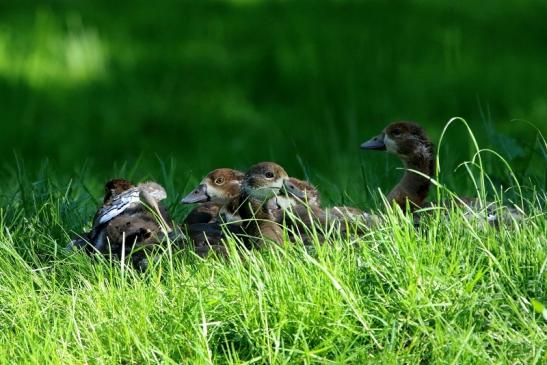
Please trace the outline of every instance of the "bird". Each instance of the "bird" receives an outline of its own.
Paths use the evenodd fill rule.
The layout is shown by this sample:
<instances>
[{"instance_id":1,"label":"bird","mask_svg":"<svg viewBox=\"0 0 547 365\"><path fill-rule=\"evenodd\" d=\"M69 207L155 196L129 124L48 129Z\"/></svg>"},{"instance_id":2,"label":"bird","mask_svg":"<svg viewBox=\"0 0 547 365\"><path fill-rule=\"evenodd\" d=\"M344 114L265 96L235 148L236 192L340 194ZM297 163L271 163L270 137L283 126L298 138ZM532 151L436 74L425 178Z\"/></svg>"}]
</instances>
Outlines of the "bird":
<instances>
[{"instance_id":1,"label":"bird","mask_svg":"<svg viewBox=\"0 0 547 365\"><path fill-rule=\"evenodd\" d=\"M120 257L127 256L136 248L148 248L157 244L167 238L175 240L180 238L180 233L173 224L166 209L159 203L167 197L164 187L154 182L147 182L136 185L124 179L112 179L105 184L105 195L103 204L95 214L91 231L85 235L85 247L87 252ZM134 263L141 262L146 258L143 250L140 254L136 254L132 259Z\"/></svg>"},{"instance_id":2,"label":"bird","mask_svg":"<svg viewBox=\"0 0 547 365\"><path fill-rule=\"evenodd\" d=\"M293 177L289 177L285 181L282 189L266 202L265 209L271 216L265 215L261 217L263 221L261 231L267 227L272 236L280 237L278 227L286 227L289 240L293 241L297 239L308 245L317 237L321 243L325 241L323 233L333 227L344 233L349 227L344 223L348 221L364 223L367 229L375 223L374 217L356 208L341 206L322 209L319 190L309 182ZM265 165L272 169L283 169L278 165L270 162L257 165L260 166ZM363 224L358 225L352 225L354 232L363 233ZM249 191L249 185L245 188ZM280 239L274 240L279 243ZM278 224L271 224L272 221Z\"/></svg>"},{"instance_id":3,"label":"bird","mask_svg":"<svg viewBox=\"0 0 547 365\"><path fill-rule=\"evenodd\" d=\"M181 204L200 204L192 210L183 222L188 225L199 223L208 223L217 222L220 217L225 221L235 221L240 219L236 216L232 216L231 212L227 211L226 207L230 201L239 195L244 177L244 173L235 169L225 168L220 168L214 170L205 176L200 183L194 190L181 200Z\"/></svg>"},{"instance_id":4,"label":"bird","mask_svg":"<svg viewBox=\"0 0 547 365\"><path fill-rule=\"evenodd\" d=\"M309 182L292 177L290 177L287 185L289 194L280 195L276 197L276 202L279 208L276 214L283 215L290 209L296 218L292 223L301 228L305 226L309 228L313 224L318 224L324 226L330 223L339 223L347 221L365 223L366 226L372 226L377 218L371 214L365 212L360 209L348 206L335 206L322 208L319 190ZM302 191L305 196L303 200L296 197ZM295 189L297 193L293 193Z\"/></svg>"},{"instance_id":5,"label":"bird","mask_svg":"<svg viewBox=\"0 0 547 365\"><path fill-rule=\"evenodd\" d=\"M242 227L244 234L251 246L260 248L272 243L279 245L284 244L283 229L274 210L278 208L275 198L290 191L294 195L300 199L305 199L305 193L292 184L288 175L284 168L273 162L261 162L251 167L245 174L240 196L231 201L231 206L235 206L238 213L242 219Z\"/></svg>"},{"instance_id":6,"label":"bird","mask_svg":"<svg viewBox=\"0 0 547 365\"><path fill-rule=\"evenodd\" d=\"M104 188L104 193L103 202L101 208L97 211L92 221L96 221L97 216L101 210L109 205L116 196L129 189L135 187L134 183L126 179L120 178L114 178L106 182ZM83 249L81 248L91 249L92 246L91 241L95 240L97 232L92 230L79 235L67 245L66 249L70 251L74 249Z\"/></svg>"},{"instance_id":7,"label":"bird","mask_svg":"<svg viewBox=\"0 0 547 365\"><path fill-rule=\"evenodd\" d=\"M288 209L289 207L293 207L299 204L305 204L316 207L321 207L321 200L319 190L313 185L307 181L292 177L289 177L289 182L288 180L290 190L293 190L293 186L297 190L304 193L304 199L300 200L296 199L294 194L283 194L275 196L275 201L280 209Z\"/></svg>"},{"instance_id":8,"label":"bird","mask_svg":"<svg viewBox=\"0 0 547 365\"><path fill-rule=\"evenodd\" d=\"M422 208L432 208L439 207L439 203L425 202L431 186L431 178L436 174L435 147L422 126L415 122L402 121L389 124L380 134L361 144L361 149L384 151L394 154L402 160L406 170L401 180L386 196L389 203L393 202L405 212L408 203L411 212L414 212L414 223L418 225L421 217L425 212ZM500 209L496 209L496 204L487 201L484 210L480 199L468 197L456 197L455 200L440 201L440 207L450 210L456 205L465 209L465 217L477 216L477 213L485 213L488 224L497 227L502 222L521 220L524 216L521 210L511 207L504 206Z\"/></svg>"},{"instance_id":9,"label":"bird","mask_svg":"<svg viewBox=\"0 0 547 365\"><path fill-rule=\"evenodd\" d=\"M423 128L416 123L403 121L389 124L380 134L361 144L361 148L367 150L374 150L385 151L397 155L402 161L406 170L402 178L396 186L387 194L387 200L391 205L392 201L404 211L408 202L412 210L421 207L428 195L431 183L430 178L435 172L435 148ZM420 174L410 170L418 171Z\"/></svg>"},{"instance_id":10,"label":"bird","mask_svg":"<svg viewBox=\"0 0 547 365\"><path fill-rule=\"evenodd\" d=\"M243 172L228 168L220 168L212 171L204 177L200 183L194 190L181 200L181 204L198 204L185 219L183 223L189 238L193 244L195 252L200 256L205 256L212 251L224 256L228 253L221 241L226 238L225 230L235 234L241 233L239 227L241 219L230 202L239 196L244 176Z\"/></svg>"},{"instance_id":11,"label":"bird","mask_svg":"<svg viewBox=\"0 0 547 365\"><path fill-rule=\"evenodd\" d=\"M239 206L239 212L244 222L242 227L246 237L250 239L254 247L263 247L271 243L282 245L285 241L283 227L287 227L287 238L292 239L298 238L305 244L313 240L313 235L323 241L322 232L313 229L315 225L324 228L334 224L341 232L346 228L336 216L328 214L319 204L320 200L318 191L308 182L289 177L286 171L278 164L271 162L263 162L253 166L246 172L241 195L236 202Z\"/></svg>"},{"instance_id":12,"label":"bird","mask_svg":"<svg viewBox=\"0 0 547 365\"><path fill-rule=\"evenodd\" d=\"M94 249L100 252L105 253L108 249L107 240L110 244L119 243L122 238L121 236L108 237L106 228L112 220L121 216L131 216L138 217L137 213L142 214L145 212L158 220L158 224L154 231L162 231L166 235L173 231L171 223L166 223L169 219L166 209L160 208L159 203L167 197L165 189L160 185L154 182L146 182L130 188L113 197L108 204L103 205L96 214L93 223L91 233ZM112 233L116 232L111 230Z\"/></svg>"}]
</instances>

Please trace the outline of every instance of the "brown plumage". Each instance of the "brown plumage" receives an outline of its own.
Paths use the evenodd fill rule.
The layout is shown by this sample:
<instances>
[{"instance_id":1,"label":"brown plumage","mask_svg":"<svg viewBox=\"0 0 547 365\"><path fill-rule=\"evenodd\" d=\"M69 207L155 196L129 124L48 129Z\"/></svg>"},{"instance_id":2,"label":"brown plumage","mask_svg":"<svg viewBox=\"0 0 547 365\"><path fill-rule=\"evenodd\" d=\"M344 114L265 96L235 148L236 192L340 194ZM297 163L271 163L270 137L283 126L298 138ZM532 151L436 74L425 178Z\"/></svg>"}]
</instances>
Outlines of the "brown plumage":
<instances>
[{"instance_id":1,"label":"brown plumage","mask_svg":"<svg viewBox=\"0 0 547 365\"><path fill-rule=\"evenodd\" d=\"M304 232L313 224L323 225L327 224L327 214L320 206L320 195L318 189L309 182L295 178L289 177L287 186L288 186L287 193L278 195L268 203L268 204L276 222L286 224L291 231ZM299 198L295 195L304 194L303 198Z\"/></svg>"},{"instance_id":2,"label":"brown plumage","mask_svg":"<svg viewBox=\"0 0 547 365\"><path fill-rule=\"evenodd\" d=\"M271 162L263 162L253 166L246 172L240 197L232 202L232 206L238 206L237 210L243 220L242 227L244 233L251 245L261 247L270 243L281 244L284 242L283 237L283 230L272 208L271 200L282 194L287 190L290 183L288 175L284 169L278 164ZM295 187L290 186L296 193ZM300 198L304 197L302 192Z\"/></svg>"},{"instance_id":3,"label":"brown plumage","mask_svg":"<svg viewBox=\"0 0 547 365\"><path fill-rule=\"evenodd\" d=\"M286 209L301 204L317 207L320 207L321 203L320 194L317 188L313 185L307 181L298 179L290 176L288 182L298 190L305 195L303 199L299 199L295 198L292 194L283 194L276 196L275 201L280 209Z\"/></svg>"},{"instance_id":4,"label":"brown plumage","mask_svg":"<svg viewBox=\"0 0 547 365\"><path fill-rule=\"evenodd\" d=\"M306 181L299 180L291 177L288 181L287 188L289 194L279 196L275 199L278 209L274 212L278 222L284 222L292 233L298 232L297 234L302 238L309 235L303 233L310 231L312 225L326 227L334 224L339 228L343 230L346 228L343 222L348 221L354 223L364 223L368 228L375 223L375 217L362 211L359 209L347 206L336 206L323 209L320 205L320 198L319 191L313 185ZM294 190L298 194L304 193L304 198L298 198L291 194Z\"/></svg>"},{"instance_id":5,"label":"brown plumage","mask_svg":"<svg viewBox=\"0 0 547 365\"><path fill-rule=\"evenodd\" d=\"M225 168L221 168L213 171L206 175L198 186L181 201L184 204L200 204L192 210L185 220L185 224L208 223L216 222L221 214L225 214L222 218L230 221L235 220L239 217L231 217L224 208L236 197L240 194L241 186L244 178L244 174L237 170Z\"/></svg>"},{"instance_id":6,"label":"brown plumage","mask_svg":"<svg viewBox=\"0 0 547 365\"><path fill-rule=\"evenodd\" d=\"M206 203L201 203L191 210L184 220L184 224L189 225L207 223L213 223L217 221L219 217L220 211L222 206L216 203L208 202L204 202Z\"/></svg>"},{"instance_id":7,"label":"brown plumage","mask_svg":"<svg viewBox=\"0 0 547 365\"><path fill-rule=\"evenodd\" d=\"M246 174L241 197L238 203L240 207L239 211L243 220L243 229L246 235L254 238L254 243L260 247L268 243L282 244L284 241L282 224L287 226L289 237L298 237L308 243L316 233L320 240L324 240L321 233L312 227L328 227L333 224L343 231L344 227L336 216L327 214L319 205L319 195L317 190L309 183L289 177L282 167L274 163L268 162L253 166ZM286 206L279 206L280 197L291 203Z\"/></svg>"},{"instance_id":8,"label":"brown plumage","mask_svg":"<svg viewBox=\"0 0 547 365\"><path fill-rule=\"evenodd\" d=\"M416 123L410 122L397 122L389 125L384 129L382 133L366 142L361 145L361 149L387 151L396 155L401 159L406 169L407 169L399 183L388 193L387 198L389 202L394 202L404 210L408 201L412 210L421 206L427 197L431 183L429 178L435 174L435 149L433 144L429 139L424 129ZM415 170L426 176L421 175L409 170Z\"/></svg>"},{"instance_id":9,"label":"brown plumage","mask_svg":"<svg viewBox=\"0 0 547 365\"><path fill-rule=\"evenodd\" d=\"M85 247L89 253L98 253L119 257L126 256L135 249L143 249L137 251L132 259L137 266L142 268L141 264L145 257L145 250L163 241L167 236L172 239L179 238L174 235L179 233L172 222L166 209L158 203L166 197L165 190L159 184L152 182L143 183L136 186L124 179L109 180L105 185L105 192L104 203L95 215L92 230L85 236L84 245L77 244L72 246Z\"/></svg>"},{"instance_id":10,"label":"brown plumage","mask_svg":"<svg viewBox=\"0 0 547 365\"><path fill-rule=\"evenodd\" d=\"M125 254L127 255L134 248L151 246L163 240L173 228L172 222L167 228L162 227L156 216L146 209L141 209L129 214L122 214L113 219L109 223L106 227L106 234L110 245L110 249L114 252L120 252L122 244L125 245ZM160 209L162 219L167 222L170 222L169 214L163 206Z\"/></svg>"},{"instance_id":11,"label":"brown plumage","mask_svg":"<svg viewBox=\"0 0 547 365\"><path fill-rule=\"evenodd\" d=\"M425 176L407 170L400 181L390 192L387 196L388 201L393 201L404 210L408 201L413 212L418 208L435 208L436 203L425 203L431 184L429 177L435 176L435 149L422 126L412 122L396 122L387 126L382 133L361 145L363 149L388 151L398 156L403 162L406 169L411 169L419 172ZM486 207L482 206L481 202L478 198L460 197L455 200L441 202L441 207L451 210L454 204L466 210L465 217L478 216L483 217L482 221L486 221L489 225L497 226L502 222L511 222L515 220L521 220L524 216L521 211L515 208L503 206L498 210L492 202L486 202ZM420 221L420 216L426 212L422 211L414 215L416 224Z\"/></svg>"},{"instance_id":12,"label":"brown plumage","mask_svg":"<svg viewBox=\"0 0 547 365\"><path fill-rule=\"evenodd\" d=\"M240 217L235 212L235 208L230 207L230 202L239 196L244 174L237 170L226 168L221 168L212 171L204 177L198 186L181 201L184 204L198 204L185 219L184 226L190 240L193 244L196 253L202 256L207 254L210 249L218 253L227 252L222 243L226 230L236 234L240 233L239 225Z\"/></svg>"},{"instance_id":13,"label":"brown plumage","mask_svg":"<svg viewBox=\"0 0 547 365\"><path fill-rule=\"evenodd\" d=\"M146 182L130 188L113 197L108 204L103 205L95 216L91 233L91 238L94 250L103 253L112 252L112 247L121 245L120 241L121 237L112 237L108 236L108 228L114 221L123 217L134 220L133 228L144 223L139 218L139 214L146 214L158 222L153 230L163 231L167 234L173 231L173 225L164 209L160 209L159 202L166 198L167 194L162 186L154 182Z\"/></svg>"},{"instance_id":14,"label":"brown plumage","mask_svg":"<svg viewBox=\"0 0 547 365\"><path fill-rule=\"evenodd\" d=\"M121 178L117 178L109 180L105 183L104 190L103 204L97 211L92 222L96 222L102 210L110 204L114 198L125 191L136 186L131 181ZM68 251L79 248L84 248L88 251L92 251L93 246L92 242L98 239L104 239L103 231L97 232L95 225L94 225L93 229L80 235L71 241L66 248Z\"/></svg>"}]
</instances>

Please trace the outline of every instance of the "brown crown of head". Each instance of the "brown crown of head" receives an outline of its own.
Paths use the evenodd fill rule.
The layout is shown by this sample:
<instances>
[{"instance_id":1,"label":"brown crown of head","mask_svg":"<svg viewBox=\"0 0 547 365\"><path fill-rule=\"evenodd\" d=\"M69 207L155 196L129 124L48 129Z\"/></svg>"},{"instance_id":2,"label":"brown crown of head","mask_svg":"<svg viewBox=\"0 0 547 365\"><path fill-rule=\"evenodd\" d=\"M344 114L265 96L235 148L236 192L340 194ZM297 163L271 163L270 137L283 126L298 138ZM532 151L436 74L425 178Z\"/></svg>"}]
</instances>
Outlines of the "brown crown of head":
<instances>
[{"instance_id":1,"label":"brown crown of head","mask_svg":"<svg viewBox=\"0 0 547 365\"><path fill-rule=\"evenodd\" d=\"M289 180L293 185L306 195L307 199L312 203L320 204L320 196L319 192L317 188L307 181L298 179L296 178L290 177Z\"/></svg>"},{"instance_id":2,"label":"brown crown of head","mask_svg":"<svg viewBox=\"0 0 547 365\"><path fill-rule=\"evenodd\" d=\"M205 177L203 183L204 183L211 187L214 187L217 193L223 195L224 198L234 198L239 194L241 186L245 175L240 171L228 168L221 168L212 171ZM216 192L212 191L209 193L213 194Z\"/></svg>"},{"instance_id":3,"label":"brown crown of head","mask_svg":"<svg viewBox=\"0 0 547 365\"><path fill-rule=\"evenodd\" d=\"M272 186L279 182L280 179L284 180L288 178L288 174L281 166L275 163L271 162L262 162L251 167L245 174L244 183L247 187L252 189L255 188L267 187Z\"/></svg>"},{"instance_id":4,"label":"brown crown of head","mask_svg":"<svg viewBox=\"0 0 547 365\"><path fill-rule=\"evenodd\" d=\"M406 160L419 158L428 159L433 155L434 147L423 128L416 123L403 121L389 124L380 134L361 144L361 148L367 150L374 150L387 151L393 153Z\"/></svg>"},{"instance_id":5,"label":"brown crown of head","mask_svg":"<svg viewBox=\"0 0 547 365\"><path fill-rule=\"evenodd\" d=\"M393 141L397 149L389 151L398 154L396 155L405 156L412 156L425 153L429 153L433 152L430 150L433 146L424 128L418 124L413 122L401 121L403 122L395 122L390 124L384 129L384 133L387 139L386 147L389 149L389 141Z\"/></svg>"},{"instance_id":6,"label":"brown crown of head","mask_svg":"<svg viewBox=\"0 0 547 365\"><path fill-rule=\"evenodd\" d=\"M198 186L180 201L184 204L190 204L210 202L217 204L225 204L240 195L241 187L244 176L242 172L233 169L225 168L221 168L212 171L202 179Z\"/></svg>"}]
</instances>

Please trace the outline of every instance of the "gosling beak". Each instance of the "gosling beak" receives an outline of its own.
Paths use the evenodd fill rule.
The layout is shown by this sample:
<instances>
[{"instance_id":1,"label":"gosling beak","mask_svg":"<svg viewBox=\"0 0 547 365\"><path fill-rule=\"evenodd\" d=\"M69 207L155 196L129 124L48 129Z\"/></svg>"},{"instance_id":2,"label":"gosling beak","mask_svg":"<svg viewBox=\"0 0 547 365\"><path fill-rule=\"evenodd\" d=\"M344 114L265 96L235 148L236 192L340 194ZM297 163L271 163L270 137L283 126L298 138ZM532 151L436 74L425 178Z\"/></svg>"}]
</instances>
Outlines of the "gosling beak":
<instances>
[{"instance_id":1,"label":"gosling beak","mask_svg":"<svg viewBox=\"0 0 547 365\"><path fill-rule=\"evenodd\" d=\"M386 146L384 140L385 136L383 132L377 136L361 144L360 147L361 149L370 150L377 150L384 151L386 150Z\"/></svg>"},{"instance_id":2,"label":"gosling beak","mask_svg":"<svg viewBox=\"0 0 547 365\"><path fill-rule=\"evenodd\" d=\"M182 205L183 204L190 204L207 202L211 200L211 198L207 193L207 185L205 184L200 184L197 188L181 200Z\"/></svg>"},{"instance_id":3,"label":"gosling beak","mask_svg":"<svg viewBox=\"0 0 547 365\"><path fill-rule=\"evenodd\" d=\"M305 192L298 188L291 182L287 179L288 180L284 180L282 191L288 195L292 195L300 199L304 199L306 196Z\"/></svg>"}]
</instances>

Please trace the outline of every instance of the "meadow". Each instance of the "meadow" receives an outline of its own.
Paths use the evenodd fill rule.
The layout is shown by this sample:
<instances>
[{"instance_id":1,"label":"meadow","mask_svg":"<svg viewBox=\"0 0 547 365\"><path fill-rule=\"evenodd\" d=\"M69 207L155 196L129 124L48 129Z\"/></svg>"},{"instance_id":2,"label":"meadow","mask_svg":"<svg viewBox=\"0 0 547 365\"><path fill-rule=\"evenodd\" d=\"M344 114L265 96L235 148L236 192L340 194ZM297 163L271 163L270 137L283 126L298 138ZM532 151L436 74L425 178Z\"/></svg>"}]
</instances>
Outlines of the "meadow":
<instances>
[{"instance_id":1,"label":"meadow","mask_svg":"<svg viewBox=\"0 0 547 365\"><path fill-rule=\"evenodd\" d=\"M547 2L534 0L439 3L434 1L300 2L232 1L159 2L49 1L0 2L0 183L0 363L72 364L217 363L546 363L547 287L546 150L547 114L546 22ZM102 260L63 250L70 237L89 227L106 179L114 177L158 181L168 190L167 204L175 220L181 221L189 209L178 202L204 174L217 167L245 168L264 159L279 162L293 176L306 178L319 187L326 205L348 204L386 215L381 227L357 238L332 235L328 244L305 248L300 244L237 255L238 241L226 242L233 254L227 259L195 257L187 247L167 246L159 261L143 274L122 262ZM448 120L462 116L448 127L439 146L440 185L430 196L470 195L524 208L526 220L496 229L465 220L460 211L433 216L417 230L409 218L386 209L380 197L401 177L400 162L392 155L359 151L359 144L396 119L415 120L424 125L437 145ZM481 165L467 164L478 150L482 147Z\"/></svg>"}]
</instances>

